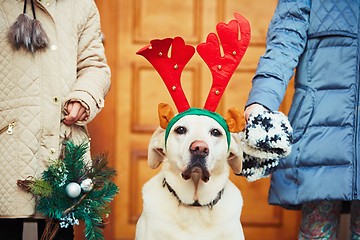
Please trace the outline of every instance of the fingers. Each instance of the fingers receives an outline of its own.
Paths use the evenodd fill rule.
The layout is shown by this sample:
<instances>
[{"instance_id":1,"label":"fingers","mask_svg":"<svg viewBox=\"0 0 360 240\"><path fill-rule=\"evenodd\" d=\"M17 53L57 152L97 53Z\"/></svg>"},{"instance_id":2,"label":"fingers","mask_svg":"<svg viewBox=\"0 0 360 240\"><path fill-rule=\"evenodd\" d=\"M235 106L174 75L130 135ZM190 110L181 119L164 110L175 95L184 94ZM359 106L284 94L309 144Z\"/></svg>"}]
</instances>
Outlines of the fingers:
<instances>
[{"instance_id":1,"label":"fingers","mask_svg":"<svg viewBox=\"0 0 360 240\"><path fill-rule=\"evenodd\" d=\"M81 121L87 120L87 118L88 114L87 114L85 109L84 108L84 113L80 116L78 120Z\"/></svg>"},{"instance_id":2,"label":"fingers","mask_svg":"<svg viewBox=\"0 0 360 240\"><path fill-rule=\"evenodd\" d=\"M78 121L82 121L86 120L87 116L87 113L85 107L82 106L80 102L70 102L67 106L66 112L69 113L64 117L63 122L67 125L71 125Z\"/></svg>"},{"instance_id":3,"label":"fingers","mask_svg":"<svg viewBox=\"0 0 360 240\"><path fill-rule=\"evenodd\" d=\"M246 108L244 114L245 120L247 123L250 114L254 111L254 109L258 108L262 108L265 109L262 105L255 103L247 107Z\"/></svg>"}]
</instances>

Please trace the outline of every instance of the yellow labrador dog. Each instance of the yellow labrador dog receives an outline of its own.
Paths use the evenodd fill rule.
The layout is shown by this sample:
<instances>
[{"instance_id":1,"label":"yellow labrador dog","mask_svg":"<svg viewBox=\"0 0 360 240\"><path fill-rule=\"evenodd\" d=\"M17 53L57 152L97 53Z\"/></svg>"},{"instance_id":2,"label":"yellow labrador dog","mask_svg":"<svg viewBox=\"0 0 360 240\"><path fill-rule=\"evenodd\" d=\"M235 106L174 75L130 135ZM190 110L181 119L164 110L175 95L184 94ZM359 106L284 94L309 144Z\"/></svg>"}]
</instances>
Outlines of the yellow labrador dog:
<instances>
[{"instance_id":1,"label":"yellow labrador dog","mask_svg":"<svg viewBox=\"0 0 360 240\"><path fill-rule=\"evenodd\" d=\"M230 168L236 173L241 173L243 154L241 147L239 134L230 133L230 142L223 127L211 117L199 115L188 115L179 119L171 128L167 134L164 128L158 128L154 133L150 141L148 152L148 163L151 168L157 168L162 164L160 172L146 183L143 188L143 211L136 227L136 240L217 240L221 239L232 240L239 240L244 239L243 231L240 219L243 201L240 191L229 179Z\"/></svg>"},{"instance_id":2,"label":"yellow labrador dog","mask_svg":"<svg viewBox=\"0 0 360 240\"><path fill-rule=\"evenodd\" d=\"M218 23L216 27L218 34L210 33L205 42L197 45L196 50L200 56L208 66L212 74L213 82L203 109L191 108L181 87L181 73L187 63L195 53L195 48L188 44L180 37L151 40L150 45L141 48L137 53L147 59L159 73L165 84L176 106L179 113L175 116L169 107L159 105L160 128L156 130L151 139L148 151L148 163L151 168L157 168L162 164L160 172L146 183L143 188L143 211L138 221L136 229L136 240L143 240L239 240L244 239L243 231L240 220L243 201L239 190L229 179L230 168L238 175L242 170L243 153L240 139L241 123L242 114L235 109L229 109L225 118L215 112L229 80L243 57L250 41L250 23L240 14L234 13L235 18L228 23Z\"/></svg>"}]
</instances>

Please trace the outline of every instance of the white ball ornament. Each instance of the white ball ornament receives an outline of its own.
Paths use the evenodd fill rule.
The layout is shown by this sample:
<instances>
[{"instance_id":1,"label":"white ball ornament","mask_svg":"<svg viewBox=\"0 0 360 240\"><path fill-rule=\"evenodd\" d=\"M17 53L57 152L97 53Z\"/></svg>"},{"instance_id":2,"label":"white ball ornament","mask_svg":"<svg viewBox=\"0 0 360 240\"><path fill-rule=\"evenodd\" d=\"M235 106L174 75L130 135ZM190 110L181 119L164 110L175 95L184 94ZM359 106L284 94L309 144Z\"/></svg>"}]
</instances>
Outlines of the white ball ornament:
<instances>
[{"instance_id":1,"label":"white ball ornament","mask_svg":"<svg viewBox=\"0 0 360 240\"><path fill-rule=\"evenodd\" d=\"M65 191L67 196L71 198L75 198L79 196L81 192L81 188L79 184L75 182L70 182L72 183L69 183L66 187Z\"/></svg>"},{"instance_id":2,"label":"white ball ornament","mask_svg":"<svg viewBox=\"0 0 360 240\"><path fill-rule=\"evenodd\" d=\"M83 180L80 185L82 190L85 192L89 192L93 189L94 185L91 179L87 178L88 179Z\"/></svg>"}]
</instances>

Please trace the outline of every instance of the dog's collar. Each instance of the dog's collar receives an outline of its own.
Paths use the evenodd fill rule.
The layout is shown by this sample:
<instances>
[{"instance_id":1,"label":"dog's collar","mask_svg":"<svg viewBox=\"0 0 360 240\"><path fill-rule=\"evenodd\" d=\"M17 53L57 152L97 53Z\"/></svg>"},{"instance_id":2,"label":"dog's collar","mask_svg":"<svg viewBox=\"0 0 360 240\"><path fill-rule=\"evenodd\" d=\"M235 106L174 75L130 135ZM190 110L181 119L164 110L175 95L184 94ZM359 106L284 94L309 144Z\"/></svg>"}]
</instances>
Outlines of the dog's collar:
<instances>
[{"instance_id":1,"label":"dog's collar","mask_svg":"<svg viewBox=\"0 0 360 240\"><path fill-rule=\"evenodd\" d=\"M198 200L194 201L194 203L190 204L185 203L181 201L174 189L168 184L165 178L164 178L162 182L162 186L165 188L166 186L167 188L172 195L178 200L179 204L180 205L196 207L207 207L212 210L213 206L216 205L221 198L224 191L224 188L218 193L216 198L214 200L207 204L203 205L198 202Z\"/></svg>"}]
</instances>

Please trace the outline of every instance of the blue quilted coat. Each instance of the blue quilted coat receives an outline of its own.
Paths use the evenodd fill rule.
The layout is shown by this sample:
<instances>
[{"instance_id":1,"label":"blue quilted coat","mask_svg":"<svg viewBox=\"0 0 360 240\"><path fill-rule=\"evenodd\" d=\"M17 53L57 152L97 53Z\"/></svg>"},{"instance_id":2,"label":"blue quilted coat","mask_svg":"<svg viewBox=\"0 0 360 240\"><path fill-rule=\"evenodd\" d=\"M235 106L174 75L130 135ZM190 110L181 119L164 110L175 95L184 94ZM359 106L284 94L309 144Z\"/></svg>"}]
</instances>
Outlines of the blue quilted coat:
<instances>
[{"instance_id":1,"label":"blue quilted coat","mask_svg":"<svg viewBox=\"0 0 360 240\"><path fill-rule=\"evenodd\" d=\"M256 74L253 80L253 87L250 93L247 105L257 102L272 110L277 110L283 99L289 79L293 76L296 67L295 86L295 93L289 115L289 119L294 130L292 153L287 158L282 160L278 168L272 175L269 196L269 203L291 208L299 207L304 202L320 200L360 200L360 126L359 65L360 50L359 25L359 0L279 0L277 8L269 27L266 53L261 57Z\"/></svg>"}]
</instances>

